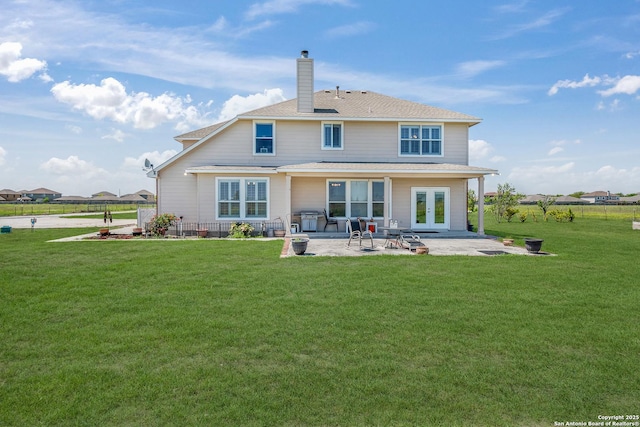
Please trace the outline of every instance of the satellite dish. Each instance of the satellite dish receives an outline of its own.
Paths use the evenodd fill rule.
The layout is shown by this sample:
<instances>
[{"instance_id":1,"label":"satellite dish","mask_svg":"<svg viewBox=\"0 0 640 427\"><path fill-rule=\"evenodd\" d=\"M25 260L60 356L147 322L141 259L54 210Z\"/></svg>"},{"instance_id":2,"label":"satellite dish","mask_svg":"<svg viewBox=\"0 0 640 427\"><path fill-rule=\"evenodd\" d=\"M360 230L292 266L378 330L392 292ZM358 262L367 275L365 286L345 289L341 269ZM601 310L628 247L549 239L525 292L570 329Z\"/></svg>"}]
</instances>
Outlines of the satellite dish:
<instances>
[{"instance_id":1,"label":"satellite dish","mask_svg":"<svg viewBox=\"0 0 640 427\"><path fill-rule=\"evenodd\" d=\"M150 168L152 166L149 160L147 159L145 159L145 168Z\"/></svg>"}]
</instances>

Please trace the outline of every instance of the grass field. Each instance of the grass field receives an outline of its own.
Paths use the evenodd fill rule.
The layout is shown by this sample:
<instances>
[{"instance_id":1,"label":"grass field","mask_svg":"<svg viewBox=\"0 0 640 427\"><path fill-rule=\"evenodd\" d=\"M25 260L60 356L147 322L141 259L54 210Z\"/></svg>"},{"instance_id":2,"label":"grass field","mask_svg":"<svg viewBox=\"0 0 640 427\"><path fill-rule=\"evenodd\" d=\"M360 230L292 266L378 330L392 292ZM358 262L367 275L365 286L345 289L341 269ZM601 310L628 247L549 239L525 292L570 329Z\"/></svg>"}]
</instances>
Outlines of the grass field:
<instances>
[{"instance_id":1,"label":"grass field","mask_svg":"<svg viewBox=\"0 0 640 427\"><path fill-rule=\"evenodd\" d=\"M586 219L570 223L494 223L487 217L487 232L516 238L518 244L527 236L545 238L543 249L558 256L440 257L371 256L355 258L319 257L279 258L282 241L155 240L46 243L48 239L87 232L83 230L18 230L0 237L0 425L108 425L357 426L363 425L552 426L555 421L598 421L597 416L640 413L640 320L637 258L640 247L640 231L632 231L630 221Z\"/></svg>"},{"instance_id":2,"label":"grass field","mask_svg":"<svg viewBox=\"0 0 640 427\"><path fill-rule=\"evenodd\" d=\"M7 216L55 215L62 214L90 212L104 212L105 208L105 204L81 204L35 203L16 204L14 203L0 203L0 217ZM113 212L120 211L127 211L136 210L138 206L135 204L108 204L108 208ZM156 205L142 205L145 207L152 207Z\"/></svg>"}]
</instances>

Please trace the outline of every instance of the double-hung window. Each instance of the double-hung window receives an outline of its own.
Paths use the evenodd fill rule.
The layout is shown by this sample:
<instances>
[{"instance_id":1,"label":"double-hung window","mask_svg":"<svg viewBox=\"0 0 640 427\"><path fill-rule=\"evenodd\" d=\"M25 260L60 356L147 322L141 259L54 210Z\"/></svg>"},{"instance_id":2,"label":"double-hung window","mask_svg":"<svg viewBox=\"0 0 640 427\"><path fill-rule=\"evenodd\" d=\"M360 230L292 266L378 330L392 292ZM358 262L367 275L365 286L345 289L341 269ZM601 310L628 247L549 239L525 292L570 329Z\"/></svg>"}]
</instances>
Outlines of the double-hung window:
<instances>
[{"instance_id":1,"label":"double-hung window","mask_svg":"<svg viewBox=\"0 0 640 427\"><path fill-rule=\"evenodd\" d=\"M442 156L442 125L436 125L402 124L400 127L400 155L411 156Z\"/></svg>"},{"instance_id":2,"label":"double-hung window","mask_svg":"<svg viewBox=\"0 0 640 427\"><path fill-rule=\"evenodd\" d=\"M339 150L343 149L343 126L342 122L322 122L322 149L325 150Z\"/></svg>"},{"instance_id":3,"label":"double-hung window","mask_svg":"<svg viewBox=\"0 0 640 427\"><path fill-rule=\"evenodd\" d=\"M329 216L334 217L342 217L351 218L355 217L368 218L380 218L384 217L384 181L370 180L327 180L328 190L328 200Z\"/></svg>"},{"instance_id":4,"label":"double-hung window","mask_svg":"<svg viewBox=\"0 0 640 427\"><path fill-rule=\"evenodd\" d=\"M217 178L217 205L218 209L217 216L220 219L262 219L268 217L268 179L236 178Z\"/></svg>"},{"instance_id":5,"label":"double-hung window","mask_svg":"<svg viewBox=\"0 0 640 427\"><path fill-rule=\"evenodd\" d=\"M256 121L254 124L254 154L259 155L275 155L275 122L260 122Z\"/></svg>"}]
</instances>

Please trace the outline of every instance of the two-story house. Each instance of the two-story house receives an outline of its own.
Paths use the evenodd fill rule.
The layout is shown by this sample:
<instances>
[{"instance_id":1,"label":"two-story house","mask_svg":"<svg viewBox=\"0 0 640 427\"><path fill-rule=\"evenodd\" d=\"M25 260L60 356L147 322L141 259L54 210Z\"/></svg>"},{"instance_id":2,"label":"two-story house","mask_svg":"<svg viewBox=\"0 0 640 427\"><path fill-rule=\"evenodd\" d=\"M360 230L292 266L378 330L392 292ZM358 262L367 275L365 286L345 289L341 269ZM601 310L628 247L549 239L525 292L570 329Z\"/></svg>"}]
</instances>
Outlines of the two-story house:
<instances>
[{"instance_id":1,"label":"two-story house","mask_svg":"<svg viewBox=\"0 0 640 427\"><path fill-rule=\"evenodd\" d=\"M314 64L304 50L297 62L297 98L241 114L233 119L175 137L184 147L180 153L148 173L156 179L159 213L170 212L194 222L237 221L258 222L290 217L301 211L326 209L330 217L341 219L360 217L373 220L381 226L388 225L391 219L397 220L401 226L415 230L467 230L467 180L478 179L478 194L484 194L484 175L498 173L492 169L469 166L468 129L482 121L477 117L361 90L323 90L314 92ZM479 234L484 234L482 210L480 205ZM339 221L339 227L344 231L345 221Z\"/></svg>"},{"instance_id":2,"label":"two-story house","mask_svg":"<svg viewBox=\"0 0 640 427\"><path fill-rule=\"evenodd\" d=\"M620 197L619 195L613 194L609 191L596 191L594 192L586 193L581 196L581 199L590 203L595 204L610 203L619 201Z\"/></svg>"}]
</instances>

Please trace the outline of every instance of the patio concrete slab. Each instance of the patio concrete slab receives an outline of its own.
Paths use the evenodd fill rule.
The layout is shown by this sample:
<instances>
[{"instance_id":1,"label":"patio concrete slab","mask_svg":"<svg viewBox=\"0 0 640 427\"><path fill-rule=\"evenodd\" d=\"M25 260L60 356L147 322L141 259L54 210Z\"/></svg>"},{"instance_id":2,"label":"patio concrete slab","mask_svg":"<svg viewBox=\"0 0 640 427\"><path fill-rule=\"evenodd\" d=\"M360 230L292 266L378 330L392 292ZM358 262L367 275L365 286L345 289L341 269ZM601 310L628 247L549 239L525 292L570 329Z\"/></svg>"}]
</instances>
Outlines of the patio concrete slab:
<instances>
[{"instance_id":1,"label":"patio concrete slab","mask_svg":"<svg viewBox=\"0 0 640 427\"><path fill-rule=\"evenodd\" d=\"M309 238L307 249L303 256L355 256L388 255L424 256L403 248L391 248L385 247L386 239L373 238L373 249L369 239L363 240L360 246L358 241L352 241L348 246L348 238L338 237L327 238L310 235L304 235ZM505 246L495 238L487 237L464 238L466 237L446 238L441 237L435 238L422 238L421 241L427 246L429 255L436 256L456 255L477 256L490 256L504 254L530 255L525 248L514 246ZM295 256L287 237L281 257ZM302 237L303 235L296 235L296 237Z\"/></svg>"}]
</instances>

